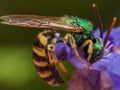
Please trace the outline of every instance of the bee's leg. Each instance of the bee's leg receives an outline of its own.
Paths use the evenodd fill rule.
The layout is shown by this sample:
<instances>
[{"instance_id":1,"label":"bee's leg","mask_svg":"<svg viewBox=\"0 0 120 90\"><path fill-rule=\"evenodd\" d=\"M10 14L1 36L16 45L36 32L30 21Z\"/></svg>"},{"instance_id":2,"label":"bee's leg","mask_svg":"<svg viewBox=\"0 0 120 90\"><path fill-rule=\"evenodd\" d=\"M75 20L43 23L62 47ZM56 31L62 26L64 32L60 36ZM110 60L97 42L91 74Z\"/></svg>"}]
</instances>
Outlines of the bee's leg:
<instances>
[{"instance_id":1,"label":"bee's leg","mask_svg":"<svg viewBox=\"0 0 120 90\"><path fill-rule=\"evenodd\" d=\"M69 74L67 70L61 61L60 63L59 61L58 66L65 75L66 75L67 79L71 78L70 77Z\"/></svg>"},{"instance_id":2,"label":"bee's leg","mask_svg":"<svg viewBox=\"0 0 120 90\"><path fill-rule=\"evenodd\" d=\"M49 61L51 65L58 63L57 58L56 60L56 56L54 52L54 45L53 44L49 44L47 48L48 58L49 56Z\"/></svg>"},{"instance_id":3,"label":"bee's leg","mask_svg":"<svg viewBox=\"0 0 120 90\"><path fill-rule=\"evenodd\" d=\"M93 44L92 40L86 40L81 47L82 50L85 46L89 45L88 46L88 50L87 51L88 55L87 59L89 64L90 64L91 57L93 52Z\"/></svg>"},{"instance_id":4,"label":"bee's leg","mask_svg":"<svg viewBox=\"0 0 120 90\"><path fill-rule=\"evenodd\" d=\"M50 64L51 64L55 65L56 63L61 70L66 76L68 78L69 78L69 74L67 70L61 61L57 60L56 55L55 56L54 50L55 48L53 44L49 44L47 49L48 51L48 55Z\"/></svg>"},{"instance_id":5,"label":"bee's leg","mask_svg":"<svg viewBox=\"0 0 120 90\"><path fill-rule=\"evenodd\" d=\"M75 54L78 59L78 61L79 59L81 63L85 65L85 64L81 57L80 57L78 52L76 48L77 47L74 39L72 35L70 34L66 34L64 38L65 38L66 41L63 42L66 44L68 40L70 44L70 45L72 48Z\"/></svg>"}]
</instances>

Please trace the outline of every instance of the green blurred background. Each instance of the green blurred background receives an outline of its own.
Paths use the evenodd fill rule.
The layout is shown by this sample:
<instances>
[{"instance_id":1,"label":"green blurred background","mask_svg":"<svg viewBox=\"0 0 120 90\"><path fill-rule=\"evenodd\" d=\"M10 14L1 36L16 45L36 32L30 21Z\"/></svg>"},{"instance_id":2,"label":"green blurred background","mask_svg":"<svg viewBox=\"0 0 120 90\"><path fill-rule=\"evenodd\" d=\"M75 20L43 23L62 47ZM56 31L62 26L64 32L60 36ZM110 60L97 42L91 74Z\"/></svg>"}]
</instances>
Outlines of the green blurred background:
<instances>
[{"instance_id":1,"label":"green blurred background","mask_svg":"<svg viewBox=\"0 0 120 90\"><path fill-rule=\"evenodd\" d=\"M51 87L46 84L37 74L32 61L32 48L33 42L37 34L41 29L30 28L18 27L14 26L2 25L0 23L0 90L49 90L65 90L67 89L67 85L66 83L62 85L59 87ZM104 29L107 29L112 19L112 17L116 16L118 18L116 26L120 25L120 0L0 0L0 16L10 14L32 14L48 16L62 16L67 14L68 15L72 15L80 17L85 18L93 22L94 26L94 29L97 28L97 25L95 16L92 8L92 4L95 3L98 5L103 23ZM64 63L68 70L71 75L74 69L66 60ZM63 74L63 78L65 79L65 77Z\"/></svg>"}]
</instances>

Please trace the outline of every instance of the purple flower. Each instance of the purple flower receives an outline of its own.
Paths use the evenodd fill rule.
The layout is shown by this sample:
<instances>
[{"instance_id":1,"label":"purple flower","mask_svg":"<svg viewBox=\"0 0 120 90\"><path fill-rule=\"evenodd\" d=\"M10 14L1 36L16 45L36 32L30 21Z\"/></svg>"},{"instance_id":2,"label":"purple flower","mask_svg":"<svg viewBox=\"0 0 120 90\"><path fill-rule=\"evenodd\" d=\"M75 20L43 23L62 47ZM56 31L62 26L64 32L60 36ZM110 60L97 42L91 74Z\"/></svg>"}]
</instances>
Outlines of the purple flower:
<instances>
[{"instance_id":1,"label":"purple flower","mask_svg":"<svg viewBox=\"0 0 120 90\"><path fill-rule=\"evenodd\" d=\"M113 28L113 30L111 32L110 37L105 47L104 48L103 56L98 60L92 64L92 70L89 70L85 69L83 64L78 60L73 51L69 46L61 42L61 43L56 44L56 47L55 52L58 59L67 58L70 63L77 68L73 75L73 80L70 80L68 84L69 90L120 90L120 27L116 27L118 28ZM94 37L99 37L99 30L97 30L93 33L96 36ZM87 60L82 56L80 50L79 52L79 48L78 50L79 54L82 58L85 62ZM103 35L103 42L106 35L106 31ZM80 88L81 89L76 89L76 88ZM85 87L84 88L84 89L81 88Z\"/></svg>"},{"instance_id":2,"label":"purple flower","mask_svg":"<svg viewBox=\"0 0 120 90\"><path fill-rule=\"evenodd\" d=\"M71 90L114 90L113 88L113 84L109 76L106 72L107 71L101 71L101 72L97 70L93 69L94 70L84 69L78 69L74 72L73 77L74 75L74 79L70 80L68 83L68 89Z\"/></svg>"}]
</instances>

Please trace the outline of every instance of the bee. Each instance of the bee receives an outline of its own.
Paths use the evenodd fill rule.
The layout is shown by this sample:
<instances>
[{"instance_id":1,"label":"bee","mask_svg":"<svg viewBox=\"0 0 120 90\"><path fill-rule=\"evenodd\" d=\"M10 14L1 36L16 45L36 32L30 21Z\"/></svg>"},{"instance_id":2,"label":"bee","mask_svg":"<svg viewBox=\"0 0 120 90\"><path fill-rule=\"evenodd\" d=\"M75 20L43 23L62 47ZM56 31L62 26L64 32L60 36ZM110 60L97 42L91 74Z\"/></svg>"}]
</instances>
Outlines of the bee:
<instances>
[{"instance_id":1,"label":"bee","mask_svg":"<svg viewBox=\"0 0 120 90\"><path fill-rule=\"evenodd\" d=\"M55 65L57 64L66 76L69 77L69 75L64 65L57 59L54 51L55 49L55 44L62 41L63 42L68 45L72 48L76 56L81 63L85 65L86 64L79 55L78 51L75 47L79 47L83 55L88 61L88 67L92 63L102 55L105 44L103 46L102 37L103 37L102 32L102 25L99 13L96 5L94 4L93 3L93 7L95 11L96 16L98 20L98 24L100 29L100 37L98 38L95 37L92 32L93 32L93 26L91 22L85 19L80 18L72 16L55 17L51 16L46 16L28 15L11 15L1 16L0 19L4 20L0 23L11 25L21 26L25 27L40 28L45 28L45 30L44 31L39 33L35 41L34 40L33 51L33 60L38 73L41 78L50 85L53 86L58 86L64 82L64 81L61 76ZM59 40L59 35L61 34L56 31L58 30L63 30L68 32L62 40ZM105 42L107 42L109 36L109 32L107 36ZM110 31L114 24L113 22L110 29ZM115 23L115 18L114 21Z\"/></svg>"}]
</instances>

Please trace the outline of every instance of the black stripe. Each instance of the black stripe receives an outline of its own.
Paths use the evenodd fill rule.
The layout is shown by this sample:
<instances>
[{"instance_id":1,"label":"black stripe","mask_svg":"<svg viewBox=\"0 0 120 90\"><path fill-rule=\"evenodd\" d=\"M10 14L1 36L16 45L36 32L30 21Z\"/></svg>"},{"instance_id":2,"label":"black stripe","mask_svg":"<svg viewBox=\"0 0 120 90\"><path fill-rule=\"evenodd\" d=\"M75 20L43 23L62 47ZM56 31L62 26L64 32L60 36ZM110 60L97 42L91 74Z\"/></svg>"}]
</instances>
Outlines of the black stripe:
<instances>
[{"instance_id":1,"label":"black stripe","mask_svg":"<svg viewBox=\"0 0 120 90\"><path fill-rule=\"evenodd\" d=\"M37 38L34 42L33 44L35 47L44 48L46 47L40 42L39 38Z\"/></svg>"},{"instance_id":2,"label":"black stripe","mask_svg":"<svg viewBox=\"0 0 120 90\"><path fill-rule=\"evenodd\" d=\"M59 83L64 83L64 81L60 75L60 74L56 69L55 67L53 71L55 79L54 84L59 84L57 83L61 84Z\"/></svg>"},{"instance_id":3,"label":"black stripe","mask_svg":"<svg viewBox=\"0 0 120 90\"><path fill-rule=\"evenodd\" d=\"M45 71L49 71L49 70L53 73L51 75L45 78L42 78L43 80L48 81L53 80L51 79L55 78L54 84L59 84L57 83L61 84L59 83L64 83L64 81L61 77L58 71L56 70L55 65L47 65L46 67L42 67L35 65L36 68L39 73L41 73Z\"/></svg>"},{"instance_id":4,"label":"black stripe","mask_svg":"<svg viewBox=\"0 0 120 90\"><path fill-rule=\"evenodd\" d=\"M33 53L33 59L37 61L48 61L48 57L44 57L37 55L34 51Z\"/></svg>"},{"instance_id":5,"label":"black stripe","mask_svg":"<svg viewBox=\"0 0 120 90\"><path fill-rule=\"evenodd\" d=\"M49 71L51 67L48 65L44 67L42 67L35 65L35 66L37 70L37 71L41 73L45 71Z\"/></svg>"},{"instance_id":6,"label":"black stripe","mask_svg":"<svg viewBox=\"0 0 120 90\"><path fill-rule=\"evenodd\" d=\"M55 79L55 72L54 71L55 65L51 65L51 67L49 69L52 73L49 77L43 78L45 81L49 81L53 79L54 77Z\"/></svg>"},{"instance_id":7,"label":"black stripe","mask_svg":"<svg viewBox=\"0 0 120 90\"><path fill-rule=\"evenodd\" d=\"M54 37L55 31L51 30L47 30L46 34L45 31L42 35L46 37L51 36L49 37Z\"/></svg>"},{"instance_id":8,"label":"black stripe","mask_svg":"<svg viewBox=\"0 0 120 90\"><path fill-rule=\"evenodd\" d=\"M48 81L53 80L51 79L55 78L54 84L59 84L57 83L61 84L59 83L64 83L64 81L61 77L58 71L56 70L55 65L51 68L52 72L52 73L49 77L43 78L43 80Z\"/></svg>"},{"instance_id":9,"label":"black stripe","mask_svg":"<svg viewBox=\"0 0 120 90\"><path fill-rule=\"evenodd\" d=\"M55 36L55 31L49 30L48 29L46 33L45 31L42 35L46 37L50 37L48 39L48 44L51 43L52 40Z\"/></svg>"}]
</instances>

